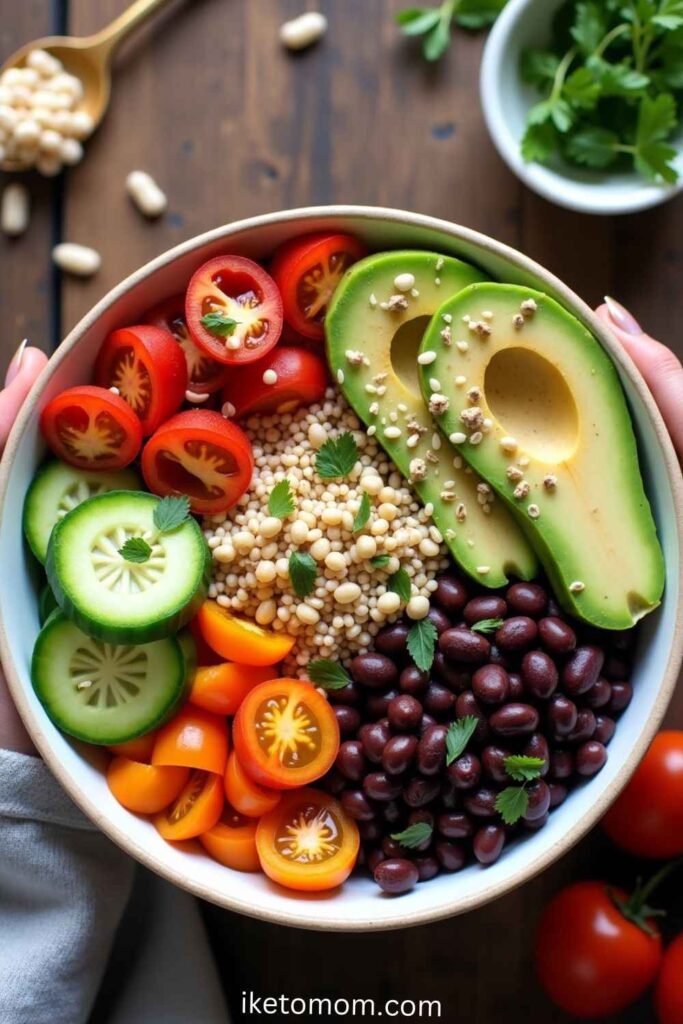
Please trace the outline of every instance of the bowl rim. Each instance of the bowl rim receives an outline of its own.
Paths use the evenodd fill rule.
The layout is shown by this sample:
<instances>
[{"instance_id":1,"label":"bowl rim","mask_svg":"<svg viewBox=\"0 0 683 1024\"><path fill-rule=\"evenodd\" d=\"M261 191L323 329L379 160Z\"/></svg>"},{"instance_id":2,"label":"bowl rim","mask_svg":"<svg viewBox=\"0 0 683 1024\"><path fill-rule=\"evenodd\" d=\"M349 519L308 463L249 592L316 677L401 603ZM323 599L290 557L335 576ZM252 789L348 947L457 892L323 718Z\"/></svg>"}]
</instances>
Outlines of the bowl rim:
<instances>
[{"instance_id":1,"label":"bowl rim","mask_svg":"<svg viewBox=\"0 0 683 1024\"><path fill-rule=\"evenodd\" d=\"M537 162L526 163L522 158L519 143L511 134L501 98L500 73L507 59L505 55L510 37L519 21L529 7L545 5L546 0L511 0L499 16L487 39L482 57L480 73L480 95L483 114L489 135L499 155L515 175L525 184L543 198L563 208L578 212L600 216L624 215L653 208L675 197L683 188L683 174L677 183L669 185L658 185L646 181L634 173L634 187L620 197L610 187L609 177L601 183L581 183ZM563 195L562 184L572 184L571 196Z\"/></svg>"},{"instance_id":2,"label":"bowl rim","mask_svg":"<svg viewBox=\"0 0 683 1024\"><path fill-rule=\"evenodd\" d=\"M0 605L0 655L12 698L37 748L53 775L84 814L112 841L147 868L194 895L229 910L274 923L319 930L354 931L389 930L429 923L476 909L504 895L534 878L567 852L594 827L632 775L660 725L674 690L683 655L683 566L679 560L679 588L670 648L657 695L647 720L643 722L626 763L592 805L559 840L542 854L475 895L457 894L434 907L421 907L389 920L349 919L326 914L317 919L280 909L253 907L245 897L217 892L207 884L189 879L185 873L158 863L155 857L109 819L54 754L39 716L30 705L15 662ZM190 238L138 268L101 298L68 334L34 384L13 427L0 466L0 509L5 507L11 467L25 431L52 373L80 342L104 311L158 270L204 246L256 229L295 223L305 232L307 222L324 219L383 221L406 228L439 232L512 263L520 272L535 274L571 309L576 310L626 376L645 407L662 451L667 481L673 501L679 550L683 550L683 477L668 431L645 383L627 354L587 304L550 272L516 250L479 232L430 216L396 209L356 205L331 205L272 212L229 223Z\"/></svg>"}]
</instances>

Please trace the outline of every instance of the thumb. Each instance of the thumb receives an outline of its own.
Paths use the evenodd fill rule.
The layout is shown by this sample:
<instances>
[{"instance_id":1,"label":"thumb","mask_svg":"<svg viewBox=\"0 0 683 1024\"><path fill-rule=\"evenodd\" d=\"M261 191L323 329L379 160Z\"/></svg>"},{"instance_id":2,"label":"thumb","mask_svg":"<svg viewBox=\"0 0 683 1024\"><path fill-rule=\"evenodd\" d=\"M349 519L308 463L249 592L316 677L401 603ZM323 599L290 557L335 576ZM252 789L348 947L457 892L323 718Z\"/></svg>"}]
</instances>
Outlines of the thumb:
<instances>
[{"instance_id":1,"label":"thumb","mask_svg":"<svg viewBox=\"0 0 683 1024\"><path fill-rule=\"evenodd\" d=\"M24 342L10 364L6 378L6 386L0 393L0 452L4 447L9 433L23 403L35 380L47 362L47 356L37 348L26 347Z\"/></svg>"},{"instance_id":2,"label":"thumb","mask_svg":"<svg viewBox=\"0 0 683 1024\"><path fill-rule=\"evenodd\" d=\"M611 330L626 350L645 380L658 406L671 437L679 459L683 459L683 368L679 359L668 347L646 334L628 311L617 301L607 297L604 304L597 309L596 313Z\"/></svg>"}]
</instances>

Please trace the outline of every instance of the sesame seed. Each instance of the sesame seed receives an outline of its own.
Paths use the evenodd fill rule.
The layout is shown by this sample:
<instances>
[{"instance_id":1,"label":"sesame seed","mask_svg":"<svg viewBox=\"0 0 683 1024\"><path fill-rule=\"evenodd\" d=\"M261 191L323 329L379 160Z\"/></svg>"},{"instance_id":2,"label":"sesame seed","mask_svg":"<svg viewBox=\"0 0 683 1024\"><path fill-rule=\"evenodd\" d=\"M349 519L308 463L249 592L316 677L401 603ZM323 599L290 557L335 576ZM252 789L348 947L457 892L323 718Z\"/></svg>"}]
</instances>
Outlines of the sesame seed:
<instances>
[{"instance_id":1,"label":"sesame seed","mask_svg":"<svg viewBox=\"0 0 683 1024\"><path fill-rule=\"evenodd\" d=\"M434 507L432 503L428 502L424 507L424 511L427 516L432 516L434 511Z\"/></svg>"},{"instance_id":2,"label":"sesame seed","mask_svg":"<svg viewBox=\"0 0 683 1024\"><path fill-rule=\"evenodd\" d=\"M234 350L238 350L241 346L241 341L239 337L230 336L226 339L225 344L228 349Z\"/></svg>"},{"instance_id":3,"label":"sesame seed","mask_svg":"<svg viewBox=\"0 0 683 1024\"><path fill-rule=\"evenodd\" d=\"M378 415L379 411L379 406L378 402L374 401L369 405L369 411L370 415L374 416Z\"/></svg>"},{"instance_id":4,"label":"sesame seed","mask_svg":"<svg viewBox=\"0 0 683 1024\"><path fill-rule=\"evenodd\" d=\"M585 584L581 581L573 581L569 586L570 592L575 593L581 593L585 588Z\"/></svg>"},{"instance_id":5,"label":"sesame seed","mask_svg":"<svg viewBox=\"0 0 683 1024\"><path fill-rule=\"evenodd\" d=\"M541 513L538 505L534 504L530 504L527 509L529 516L533 519L538 519Z\"/></svg>"},{"instance_id":6,"label":"sesame seed","mask_svg":"<svg viewBox=\"0 0 683 1024\"><path fill-rule=\"evenodd\" d=\"M222 405L221 412L224 418L229 419L235 416L236 410L235 406L231 402L227 401Z\"/></svg>"},{"instance_id":7,"label":"sesame seed","mask_svg":"<svg viewBox=\"0 0 683 1024\"><path fill-rule=\"evenodd\" d=\"M397 439L402 436L402 432L400 428L396 426L388 426L384 432L384 436L390 440Z\"/></svg>"},{"instance_id":8,"label":"sesame seed","mask_svg":"<svg viewBox=\"0 0 683 1024\"><path fill-rule=\"evenodd\" d=\"M469 444L476 446L482 442L484 434L480 431L476 431L469 437Z\"/></svg>"},{"instance_id":9,"label":"sesame seed","mask_svg":"<svg viewBox=\"0 0 683 1024\"><path fill-rule=\"evenodd\" d=\"M120 391L119 388L115 386L111 386L109 389L110 392L116 395L120 395Z\"/></svg>"},{"instance_id":10,"label":"sesame seed","mask_svg":"<svg viewBox=\"0 0 683 1024\"><path fill-rule=\"evenodd\" d=\"M489 310L486 310L482 312L482 318L486 321L490 321L492 320L494 316L493 312Z\"/></svg>"},{"instance_id":11,"label":"sesame seed","mask_svg":"<svg viewBox=\"0 0 683 1024\"><path fill-rule=\"evenodd\" d=\"M76 688L79 690L84 690L89 688L93 686L93 681L86 679L87 680L82 680L77 683Z\"/></svg>"},{"instance_id":12,"label":"sesame seed","mask_svg":"<svg viewBox=\"0 0 683 1024\"><path fill-rule=\"evenodd\" d=\"M278 376L275 370L268 369L263 372L262 379L264 384L271 386L277 384ZM339 370L337 373L337 378L342 384L344 380L343 371Z\"/></svg>"},{"instance_id":13,"label":"sesame seed","mask_svg":"<svg viewBox=\"0 0 683 1024\"><path fill-rule=\"evenodd\" d=\"M435 361L437 357L437 353L434 351L425 351L418 356L417 359L418 364L424 366L429 365Z\"/></svg>"},{"instance_id":14,"label":"sesame seed","mask_svg":"<svg viewBox=\"0 0 683 1024\"><path fill-rule=\"evenodd\" d=\"M518 443L514 437L506 436L501 438L499 443L502 450L509 454L515 453L518 447Z\"/></svg>"},{"instance_id":15,"label":"sesame seed","mask_svg":"<svg viewBox=\"0 0 683 1024\"><path fill-rule=\"evenodd\" d=\"M441 285L441 278L437 276L434 280L435 286L437 286L437 287Z\"/></svg>"},{"instance_id":16,"label":"sesame seed","mask_svg":"<svg viewBox=\"0 0 683 1024\"><path fill-rule=\"evenodd\" d=\"M442 440L440 434L434 433L432 436L432 448L435 450L439 450L442 444Z\"/></svg>"},{"instance_id":17,"label":"sesame seed","mask_svg":"<svg viewBox=\"0 0 683 1024\"><path fill-rule=\"evenodd\" d=\"M455 377L454 382L455 386L460 387L464 386L466 382L467 378L463 375L459 375Z\"/></svg>"},{"instance_id":18,"label":"sesame seed","mask_svg":"<svg viewBox=\"0 0 683 1024\"><path fill-rule=\"evenodd\" d=\"M377 429L375 425L370 425L367 429L366 434L371 437L375 435Z\"/></svg>"},{"instance_id":19,"label":"sesame seed","mask_svg":"<svg viewBox=\"0 0 683 1024\"><path fill-rule=\"evenodd\" d=\"M408 437L406 443L407 447L411 449L416 447L420 441L420 434L413 434Z\"/></svg>"},{"instance_id":20,"label":"sesame seed","mask_svg":"<svg viewBox=\"0 0 683 1024\"><path fill-rule=\"evenodd\" d=\"M483 566L478 566L476 570L478 574L483 575L487 575L490 571L490 566L482 565Z\"/></svg>"},{"instance_id":21,"label":"sesame seed","mask_svg":"<svg viewBox=\"0 0 683 1024\"><path fill-rule=\"evenodd\" d=\"M438 258L435 265L435 270L438 272L443 268L444 264L444 258L442 257L438 257Z\"/></svg>"},{"instance_id":22,"label":"sesame seed","mask_svg":"<svg viewBox=\"0 0 683 1024\"><path fill-rule=\"evenodd\" d=\"M339 384L343 384L345 379L344 371L341 368L337 370L337 372L336 377Z\"/></svg>"},{"instance_id":23,"label":"sesame seed","mask_svg":"<svg viewBox=\"0 0 683 1024\"><path fill-rule=\"evenodd\" d=\"M434 392L439 392L441 389L441 383L438 379L434 378L430 378L429 383L430 390Z\"/></svg>"},{"instance_id":24,"label":"sesame seed","mask_svg":"<svg viewBox=\"0 0 683 1024\"><path fill-rule=\"evenodd\" d=\"M412 288L410 292L411 296L414 298L418 298L420 293L418 289L416 288Z\"/></svg>"},{"instance_id":25,"label":"sesame seed","mask_svg":"<svg viewBox=\"0 0 683 1024\"><path fill-rule=\"evenodd\" d=\"M442 314L442 318L445 323L449 325L452 323L452 315L448 313Z\"/></svg>"},{"instance_id":26,"label":"sesame seed","mask_svg":"<svg viewBox=\"0 0 683 1024\"><path fill-rule=\"evenodd\" d=\"M192 404L202 404L209 400L210 395L207 393L199 393L188 389L185 393L185 397L186 401Z\"/></svg>"},{"instance_id":27,"label":"sesame seed","mask_svg":"<svg viewBox=\"0 0 683 1024\"><path fill-rule=\"evenodd\" d=\"M411 273L401 273L394 278L394 288L399 292L408 292L415 287L415 276Z\"/></svg>"},{"instance_id":28,"label":"sesame seed","mask_svg":"<svg viewBox=\"0 0 683 1024\"><path fill-rule=\"evenodd\" d=\"M376 395L378 391L377 385L367 383L364 387L365 393L372 395Z\"/></svg>"},{"instance_id":29,"label":"sesame seed","mask_svg":"<svg viewBox=\"0 0 683 1024\"><path fill-rule=\"evenodd\" d=\"M518 458L517 462L519 466L526 467L529 465L530 461L529 456L523 455Z\"/></svg>"},{"instance_id":30,"label":"sesame seed","mask_svg":"<svg viewBox=\"0 0 683 1024\"><path fill-rule=\"evenodd\" d=\"M462 432L454 432L449 435L449 441L454 444L463 444L467 439L467 435Z\"/></svg>"},{"instance_id":31,"label":"sesame seed","mask_svg":"<svg viewBox=\"0 0 683 1024\"><path fill-rule=\"evenodd\" d=\"M464 340L460 340L456 342L456 346L461 353L467 352L469 348L468 342Z\"/></svg>"},{"instance_id":32,"label":"sesame seed","mask_svg":"<svg viewBox=\"0 0 683 1024\"><path fill-rule=\"evenodd\" d=\"M378 301L373 292L369 297L369 305L373 308L374 308L378 305Z\"/></svg>"}]
</instances>

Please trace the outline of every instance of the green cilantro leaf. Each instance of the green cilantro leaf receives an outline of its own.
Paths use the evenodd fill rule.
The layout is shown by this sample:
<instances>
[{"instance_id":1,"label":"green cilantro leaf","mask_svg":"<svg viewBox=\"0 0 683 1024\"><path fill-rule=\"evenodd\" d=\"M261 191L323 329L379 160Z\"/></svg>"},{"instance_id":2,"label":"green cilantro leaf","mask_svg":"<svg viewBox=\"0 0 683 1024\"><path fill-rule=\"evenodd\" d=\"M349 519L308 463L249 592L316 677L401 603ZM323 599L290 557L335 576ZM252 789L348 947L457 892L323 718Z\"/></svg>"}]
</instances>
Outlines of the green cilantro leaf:
<instances>
[{"instance_id":1,"label":"green cilantro leaf","mask_svg":"<svg viewBox=\"0 0 683 1024\"><path fill-rule=\"evenodd\" d=\"M594 52L599 46L607 31L607 22L604 10L596 2L581 2L576 5L576 15L571 31L571 35L581 53L586 56Z\"/></svg>"},{"instance_id":2,"label":"green cilantro leaf","mask_svg":"<svg viewBox=\"0 0 683 1024\"><path fill-rule=\"evenodd\" d=\"M434 62L440 59L447 50L450 44L451 33L450 24L450 18L445 18L441 17L435 26L426 36L423 43L423 54L426 60Z\"/></svg>"},{"instance_id":3,"label":"green cilantro leaf","mask_svg":"<svg viewBox=\"0 0 683 1024\"><path fill-rule=\"evenodd\" d=\"M284 479L274 486L269 496L268 503L268 511L270 516L283 520L290 516L295 511L296 503L288 480Z\"/></svg>"},{"instance_id":4,"label":"green cilantro leaf","mask_svg":"<svg viewBox=\"0 0 683 1024\"><path fill-rule=\"evenodd\" d=\"M361 501L360 506L353 522L352 532L355 533L363 529L369 520L370 517L371 507L370 499L368 493L364 491Z\"/></svg>"},{"instance_id":5,"label":"green cilantro leaf","mask_svg":"<svg viewBox=\"0 0 683 1024\"><path fill-rule=\"evenodd\" d=\"M413 7L402 10L396 16L396 21L404 34L411 37L422 37L422 51L426 60L433 62L441 58L448 48L451 40L451 28L454 23L467 30L478 30L492 25L508 0L444 0L433 7Z\"/></svg>"},{"instance_id":6,"label":"green cilantro leaf","mask_svg":"<svg viewBox=\"0 0 683 1024\"><path fill-rule=\"evenodd\" d=\"M564 87L564 98L572 105L583 110L590 110L594 108L601 94L601 86L587 67L580 67L570 74L566 80Z\"/></svg>"},{"instance_id":7,"label":"green cilantro leaf","mask_svg":"<svg viewBox=\"0 0 683 1024\"><path fill-rule=\"evenodd\" d=\"M162 533L169 533L176 529L189 519L190 513L190 499L185 496L166 496L159 501L153 512L153 521L156 528Z\"/></svg>"},{"instance_id":8,"label":"green cilantro leaf","mask_svg":"<svg viewBox=\"0 0 683 1024\"><path fill-rule=\"evenodd\" d=\"M433 826L427 822L418 822L409 826L402 832L391 834L391 839L399 843L407 849L418 849L428 843L431 839L433 832Z\"/></svg>"},{"instance_id":9,"label":"green cilantro leaf","mask_svg":"<svg viewBox=\"0 0 683 1024\"><path fill-rule=\"evenodd\" d=\"M480 30L491 26L506 5L507 0L460 0L455 9L455 21L460 27L473 31Z\"/></svg>"},{"instance_id":10,"label":"green cilantro leaf","mask_svg":"<svg viewBox=\"0 0 683 1024\"><path fill-rule=\"evenodd\" d=\"M142 564L148 561L152 553L152 549L148 542L141 537L131 537L126 540L122 547L118 550L118 554L122 556L126 561L136 564Z\"/></svg>"},{"instance_id":11,"label":"green cilantro leaf","mask_svg":"<svg viewBox=\"0 0 683 1024\"><path fill-rule=\"evenodd\" d=\"M475 716L470 715L457 719L450 724L446 736L446 741L447 751L446 762L447 766L451 764L463 754L478 725L478 720Z\"/></svg>"},{"instance_id":12,"label":"green cilantro leaf","mask_svg":"<svg viewBox=\"0 0 683 1024\"><path fill-rule=\"evenodd\" d=\"M575 162L584 166L596 169L605 169L615 162L618 158L619 137L613 132L607 129L596 126L588 126L575 132L567 139L566 152Z\"/></svg>"},{"instance_id":13,"label":"green cilantro leaf","mask_svg":"<svg viewBox=\"0 0 683 1024\"><path fill-rule=\"evenodd\" d=\"M504 759L504 765L506 772L514 781L521 782L529 782L539 778L542 770L545 764L545 760L541 758L523 755L510 755Z\"/></svg>"},{"instance_id":14,"label":"green cilantro leaf","mask_svg":"<svg viewBox=\"0 0 683 1024\"><path fill-rule=\"evenodd\" d=\"M540 125L529 124L521 141L521 154L526 163L535 161L545 163L556 152L559 136L553 124L548 122Z\"/></svg>"},{"instance_id":15,"label":"green cilantro leaf","mask_svg":"<svg viewBox=\"0 0 683 1024\"><path fill-rule=\"evenodd\" d=\"M340 663L329 659L317 659L310 662L307 668L309 679L318 686L333 691L343 689L351 682L351 678Z\"/></svg>"},{"instance_id":16,"label":"green cilantro leaf","mask_svg":"<svg viewBox=\"0 0 683 1024\"><path fill-rule=\"evenodd\" d=\"M215 336L224 338L233 334L236 328L241 322L234 319L220 312L210 312L201 317L201 323L209 333Z\"/></svg>"},{"instance_id":17,"label":"green cilantro leaf","mask_svg":"<svg viewBox=\"0 0 683 1024\"><path fill-rule=\"evenodd\" d=\"M561 60L557 55L550 51L534 49L528 49L523 51L520 63L520 73L523 81L542 89L553 84Z\"/></svg>"},{"instance_id":18,"label":"green cilantro leaf","mask_svg":"<svg viewBox=\"0 0 683 1024\"><path fill-rule=\"evenodd\" d=\"M504 620L500 618L493 619L487 619L481 620L470 627L471 631L479 633L483 635L490 635L494 633L504 624Z\"/></svg>"},{"instance_id":19,"label":"green cilantro leaf","mask_svg":"<svg viewBox=\"0 0 683 1024\"><path fill-rule=\"evenodd\" d=\"M678 173L672 164L677 155L677 150L663 142L671 133L677 124L676 104L671 94L662 93L653 99L645 96L640 103L635 145L635 161L637 169L646 177L663 180L668 183L675 183L678 179Z\"/></svg>"},{"instance_id":20,"label":"green cilantro leaf","mask_svg":"<svg viewBox=\"0 0 683 1024\"><path fill-rule=\"evenodd\" d=\"M414 623L408 634L406 642L408 650L416 666L422 671L428 671L433 664L437 634L437 630L431 620L425 618Z\"/></svg>"},{"instance_id":21,"label":"green cilantro leaf","mask_svg":"<svg viewBox=\"0 0 683 1024\"><path fill-rule=\"evenodd\" d=\"M310 554L305 552L293 551L289 558L289 574L293 589L299 598L304 598L310 595L314 590L317 573L317 564L315 560Z\"/></svg>"},{"instance_id":22,"label":"green cilantro leaf","mask_svg":"<svg viewBox=\"0 0 683 1024\"><path fill-rule=\"evenodd\" d=\"M319 450L316 457L316 469L321 479L326 480L346 477L353 469L358 457L358 448L354 436L349 432L345 432L335 439L328 439Z\"/></svg>"},{"instance_id":23,"label":"green cilantro leaf","mask_svg":"<svg viewBox=\"0 0 683 1024\"><path fill-rule=\"evenodd\" d=\"M398 594L401 600L406 603L410 600L411 594L411 585L410 578L404 568L400 567L397 571L388 578L387 585L388 590Z\"/></svg>"},{"instance_id":24,"label":"green cilantro leaf","mask_svg":"<svg viewBox=\"0 0 683 1024\"><path fill-rule=\"evenodd\" d=\"M501 816L505 824L512 825L516 824L527 812L529 804L529 799L527 791L522 785L518 787L508 787L500 792L496 798L495 805L495 809Z\"/></svg>"},{"instance_id":25,"label":"green cilantro leaf","mask_svg":"<svg viewBox=\"0 0 683 1024\"><path fill-rule=\"evenodd\" d=\"M404 34L410 36L416 36L424 34L431 30L440 21L440 12L438 8L409 8L398 12L396 16L396 22L401 28Z\"/></svg>"},{"instance_id":26,"label":"green cilantro leaf","mask_svg":"<svg viewBox=\"0 0 683 1024\"><path fill-rule=\"evenodd\" d=\"M391 556L387 554L382 554L372 558L370 561L371 566L374 568L383 568L387 566L391 560Z\"/></svg>"}]
</instances>

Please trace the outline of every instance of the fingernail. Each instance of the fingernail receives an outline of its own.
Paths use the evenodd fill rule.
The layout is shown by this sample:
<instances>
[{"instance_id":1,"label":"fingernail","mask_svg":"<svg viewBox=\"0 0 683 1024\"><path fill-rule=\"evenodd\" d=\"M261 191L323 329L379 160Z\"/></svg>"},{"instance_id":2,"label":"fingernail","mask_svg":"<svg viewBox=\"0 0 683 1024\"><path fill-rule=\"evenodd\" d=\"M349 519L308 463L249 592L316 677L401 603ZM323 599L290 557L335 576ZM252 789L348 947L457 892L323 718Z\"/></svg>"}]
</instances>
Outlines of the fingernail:
<instances>
[{"instance_id":1,"label":"fingernail","mask_svg":"<svg viewBox=\"0 0 683 1024\"><path fill-rule=\"evenodd\" d=\"M25 350L28 343L28 339L24 339L19 346L9 365L6 374L4 387L9 386L19 373L24 357Z\"/></svg>"},{"instance_id":2,"label":"fingernail","mask_svg":"<svg viewBox=\"0 0 683 1024\"><path fill-rule=\"evenodd\" d=\"M630 335L637 336L644 333L641 327L630 312L620 303L609 296L605 296L605 303L607 307L610 318L615 326Z\"/></svg>"}]
</instances>

